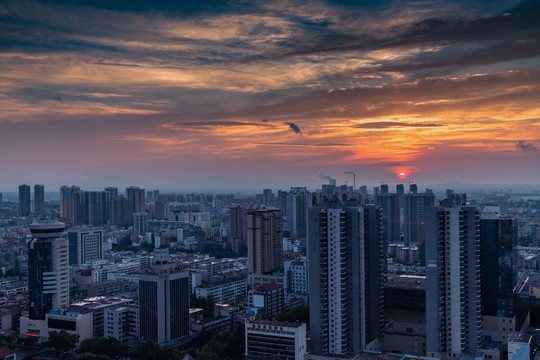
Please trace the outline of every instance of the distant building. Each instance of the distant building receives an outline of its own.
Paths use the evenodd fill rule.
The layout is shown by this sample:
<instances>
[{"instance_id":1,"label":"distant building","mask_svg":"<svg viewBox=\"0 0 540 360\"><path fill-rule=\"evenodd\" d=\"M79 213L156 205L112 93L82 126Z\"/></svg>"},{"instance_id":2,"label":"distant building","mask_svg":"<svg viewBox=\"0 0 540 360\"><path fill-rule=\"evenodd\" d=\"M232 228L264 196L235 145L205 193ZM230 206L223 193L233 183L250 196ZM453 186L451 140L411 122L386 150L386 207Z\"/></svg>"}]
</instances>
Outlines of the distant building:
<instances>
[{"instance_id":1,"label":"distant building","mask_svg":"<svg viewBox=\"0 0 540 360\"><path fill-rule=\"evenodd\" d=\"M419 243L423 245L425 242L425 212L428 207L433 207L435 204L435 198L432 192L419 193L415 192L413 193L404 195L404 234L406 243Z\"/></svg>"},{"instance_id":2,"label":"distant building","mask_svg":"<svg viewBox=\"0 0 540 360\"><path fill-rule=\"evenodd\" d=\"M180 272L178 273L166 273L151 275L139 275L139 338L142 340L151 340L158 344L177 339L184 336L189 335L190 324L189 317L189 295L188 272Z\"/></svg>"},{"instance_id":3,"label":"distant building","mask_svg":"<svg viewBox=\"0 0 540 360\"><path fill-rule=\"evenodd\" d=\"M383 215L383 233L385 244L399 242L401 238L400 221L401 214L400 213L400 203L398 194L388 194L388 188L386 188L386 193L382 191L382 194L377 196L377 205L381 207Z\"/></svg>"},{"instance_id":4,"label":"distant building","mask_svg":"<svg viewBox=\"0 0 540 360\"><path fill-rule=\"evenodd\" d=\"M103 246L104 236L103 228L85 227L75 227L68 230L69 253L69 265L78 264L84 264L90 260L96 260L104 258Z\"/></svg>"},{"instance_id":5,"label":"distant building","mask_svg":"<svg viewBox=\"0 0 540 360\"><path fill-rule=\"evenodd\" d=\"M79 187L73 185L70 187L63 185L60 189L60 217L68 223L73 223L74 217L74 194L80 191Z\"/></svg>"},{"instance_id":6,"label":"distant building","mask_svg":"<svg viewBox=\"0 0 540 360\"><path fill-rule=\"evenodd\" d=\"M237 205L235 206L231 206L229 210L229 235L232 240L238 239L241 245L247 246L247 216L248 208L243 205Z\"/></svg>"},{"instance_id":7,"label":"distant building","mask_svg":"<svg viewBox=\"0 0 540 360\"><path fill-rule=\"evenodd\" d=\"M236 304L246 299L247 293L247 282L246 278L234 278L200 285L195 288L195 293L197 297L211 298L216 304Z\"/></svg>"},{"instance_id":8,"label":"distant building","mask_svg":"<svg viewBox=\"0 0 540 360\"><path fill-rule=\"evenodd\" d=\"M30 210L31 203L30 192L30 186L24 184L19 186L19 215L22 216L29 216L31 211Z\"/></svg>"},{"instance_id":9,"label":"distant building","mask_svg":"<svg viewBox=\"0 0 540 360\"><path fill-rule=\"evenodd\" d=\"M136 234L145 234L146 232L146 213L144 212L135 212L137 213L133 213L133 232Z\"/></svg>"},{"instance_id":10,"label":"distant building","mask_svg":"<svg viewBox=\"0 0 540 360\"><path fill-rule=\"evenodd\" d=\"M110 223L114 225L127 226L132 224L132 213L130 213L130 209L129 200L122 195L117 197L112 198L110 208Z\"/></svg>"},{"instance_id":11,"label":"distant building","mask_svg":"<svg viewBox=\"0 0 540 360\"><path fill-rule=\"evenodd\" d=\"M305 187L291 187L291 189L286 196L285 212L286 224L286 229L291 232L291 236L301 238L306 236L306 216L309 203L309 193Z\"/></svg>"},{"instance_id":12,"label":"distant building","mask_svg":"<svg viewBox=\"0 0 540 360\"><path fill-rule=\"evenodd\" d=\"M34 214L38 215L42 215L45 213L44 204L44 185L35 185L34 188Z\"/></svg>"},{"instance_id":13,"label":"distant building","mask_svg":"<svg viewBox=\"0 0 540 360\"><path fill-rule=\"evenodd\" d=\"M108 212L107 195L106 191L78 191L73 193L73 223L79 225L86 225L101 226L107 224L108 221L107 216Z\"/></svg>"},{"instance_id":14,"label":"distant building","mask_svg":"<svg viewBox=\"0 0 540 360\"><path fill-rule=\"evenodd\" d=\"M135 217L132 216L136 213L143 213L146 211L145 200L145 189L140 189L139 187L131 186L126 189L126 196L129 202L129 208L130 216L133 222L133 225L135 225Z\"/></svg>"},{"instance_id":15,"label":"distant building","mask_svg":"<svg viewBox=\"0 0 540 360\"><path fill-rule=\"evenodd\" d=\"M282 241L283 235L282 214L280 210L274 209L265 209L261 210L254 210L247 214L248 261L248 276L255 274L265 274L277 271L282 271L283 267L283 245Z\"/></svg>"},{"instance_id":16,"label":"distant building","mask_svg":"<svg viewBox=\"0 0 540 360\"><path fill-rule=\"evenodd\" d=\"M272 360L276 359L299 360L303 360L307 350L306 337L306 323L293 323L258 320L246 320L245 327L245 358L252 360Z\"/></svg>"}]
</instances>

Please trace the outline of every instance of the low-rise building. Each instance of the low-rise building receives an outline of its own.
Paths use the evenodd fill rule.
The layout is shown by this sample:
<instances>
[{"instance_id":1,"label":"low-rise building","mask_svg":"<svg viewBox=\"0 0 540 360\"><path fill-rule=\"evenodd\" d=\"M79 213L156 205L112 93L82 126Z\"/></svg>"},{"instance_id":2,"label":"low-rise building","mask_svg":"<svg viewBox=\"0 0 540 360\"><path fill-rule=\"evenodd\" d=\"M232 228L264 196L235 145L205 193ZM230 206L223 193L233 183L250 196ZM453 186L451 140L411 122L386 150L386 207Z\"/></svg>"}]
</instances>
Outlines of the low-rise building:
<instances>
[{"instance_id":1,"label":"low-rise building","mask_svg":"<svg viewBox=\"0 0 540 360\"><path fill-rule=\"evenodd\" d=\"M104 323L104 338L112 337L122 342L126 342L129 340L138 338L139 330L139 324L138 307L134 306L119 306L117 307L104 309L103 313Z\"/></svg>"},{"instance_id":2,"label":"low-rise building","mask_svg":"<svg viewBox=\"0 0 540 360\"><path fill-rule=\"evenodd\" d=\"M307 350L306 337L306 324L258 320L246 320L245 327L245 358L255 360L272 359L276 359L303 360Z\"/></svg>"},{"instance_id":3,"label":"low-rise building","mask_svg":"<svg viewBox=\"0 0 540 360\"><path fill-rule=\"evenodd\" d=\"M54 313L49 313L45 314L45 320L34 320L27 317L20 317L20 336L30 336L39 337L39 341L42 342L47 341L49 337L49 332L56 331L60 331L64 330L71 334L75 334L79 335L79 344L82 341L93 337L93 313L90 311L86 312L68 311L64 314Z\"/></svg>"},{"instance_id":4,"label":"low-rise building","mask_svg":"<svg viewBox=\"0 0 540 360\"><path fill-rule=\"evenodd\" d=\"M246 299L247 291L247 282L246 278L241 278L237 279L228 279L217 282L207 284L203 284L195 288L195 293L197 297L212 298L214 303L227 304L235 304Z\"/></svg>"}]
</instances>

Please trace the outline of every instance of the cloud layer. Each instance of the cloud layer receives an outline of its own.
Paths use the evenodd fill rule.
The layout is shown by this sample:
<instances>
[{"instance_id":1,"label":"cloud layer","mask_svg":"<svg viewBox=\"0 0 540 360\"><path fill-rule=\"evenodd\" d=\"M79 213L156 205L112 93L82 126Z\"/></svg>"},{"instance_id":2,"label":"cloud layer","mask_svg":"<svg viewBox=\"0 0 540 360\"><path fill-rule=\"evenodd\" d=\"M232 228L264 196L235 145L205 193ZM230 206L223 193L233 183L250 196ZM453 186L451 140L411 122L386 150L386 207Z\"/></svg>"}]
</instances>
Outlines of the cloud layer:
<instances>
[{"instance_id":1,"label":"cloud layer","mask_svg":"<svg viewBox=\"0 0 540 360\"><path fill-rule=\"evenodd\" d=\"M281 1L266 2L206 1L189 4L165 1L156 5L146 1L121 2L7 1L0 3L0 161L11 164L0 188L10 189L23 182L47 182L56 186L85 174L97 188L111 182L107 179L137 178L149 184L180 187L183 181L195 178L231 177L261 188L265 181L282 186L300 184L314 185L321 180L313 173L325 173L344 181L343 168L357 171L359 182L392 181L403 168L418 182L455 181L517 183L530 183L540 175L537 152L540 141L540 6L537 1L499 1L488 4L482 1L379 1L359 6L340 1ZM45 166L41 158L45 155L61 165Z\"/></svg>"}]
</instances>

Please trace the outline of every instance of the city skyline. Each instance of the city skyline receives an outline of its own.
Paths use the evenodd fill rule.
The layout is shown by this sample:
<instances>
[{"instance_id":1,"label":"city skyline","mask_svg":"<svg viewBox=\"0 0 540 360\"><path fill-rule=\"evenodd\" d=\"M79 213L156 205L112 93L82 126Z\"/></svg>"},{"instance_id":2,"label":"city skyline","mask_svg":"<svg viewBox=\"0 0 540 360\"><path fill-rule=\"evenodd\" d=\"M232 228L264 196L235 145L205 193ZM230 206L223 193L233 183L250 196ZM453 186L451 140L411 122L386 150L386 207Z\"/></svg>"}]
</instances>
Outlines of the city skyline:
<instances>
[{"instance_id":1,"label":"city skyline","mask_svg":"<svg viewBox=\"0 0 540 360\"><path fill-rule=\"evenodd\" d=\"M0 160L10 168L2 174L2 191L36 180L49 191L63 184L98 189L111 185L139 185L147 188L237 191L262 187L318 186L328 176L352 185L352 176L343 172L355 171L357 185L414 181L420 185L455 181L490 184L534 184L540 176L540 108L538 104L540 76L540 7L535 1L405 1L373 1L360 6L346 1L317 1L307 5L296 1L246 3L214 1L191 4L133 2L47 2L43 1L4 1L0 6L0 33L5 34L0 49Z\"/></svg>"}]
</instances>

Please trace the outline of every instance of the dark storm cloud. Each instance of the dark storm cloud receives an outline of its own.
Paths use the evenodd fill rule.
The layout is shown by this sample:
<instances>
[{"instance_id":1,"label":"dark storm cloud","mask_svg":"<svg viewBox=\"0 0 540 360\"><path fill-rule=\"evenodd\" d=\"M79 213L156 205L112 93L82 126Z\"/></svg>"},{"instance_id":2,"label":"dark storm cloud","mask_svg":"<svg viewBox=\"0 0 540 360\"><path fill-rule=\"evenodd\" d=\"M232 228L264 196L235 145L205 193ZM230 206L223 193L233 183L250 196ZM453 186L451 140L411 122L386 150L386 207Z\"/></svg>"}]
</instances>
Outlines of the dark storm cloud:
<instances>
[{"instance_id":1,"label":"dark storm cloud","mask_svg":"<svg viewBox=\"0 0 540 360\"><path fill-rule=\"evenodd\" d=\"M177 122L172 125L175 128L192 128L215 127L225 127L244 126L248 126L265 127L272 126L272 125L264 123L249 122L235 121L206 121L202 120L200 121L187 121Z\"/></svg>"},{"instance_id":2,"label":"dark storm cloud","mask_svg":"<svg viewBox=\"0 0 540 360\"><path fill-rule=\"evenodd\" d=\"M383 121L379 122L374 122L359 124L354 127L358 128L381 129L400 127L437 127L442 125L432 123L409 123L389 121Z\"/></svg>"},{"instance_id":3,"label":"dark storm cloud","mask_svg":"<svg viewBox=\"0 0 540 360\"><path fill-rule=\"evenodd\" d=\"M298 126L298 125L293 122L284 122L284 124L289 126L292 131L297 134L302 134L302 132Z\"/></svg>"},{"instance_id":4,"label":"dark storm cloud","mask_svg":"<svg viewBox=\"0 0 540 360\"><path fill-rule=\"evenodd\" d=\"M535 144L528 142L527 142L524 140L519 140L516 144L516 149L526 152L534 152L539 150L539 149Z\"/></svg>"},{"instance_id":5,"label":"dark storm cloud","mask_svg":"<svg viewBox=\"0 0 540 360\"><path fill-rule=\"evenodd\" d=\"M540 95L540 69L531 69L491 73L458 78L454 77L434 78L419 78L414 81L391 84L383 86L354 88L329 91L314 91L280 103L255 107L231 114L227 116L255 116L262 112L275 119L317 119L328 117L346 119L355 118L369 118L391 114L395 112L414 114L421 110L428 112L438 112L451 111L460 108L474 108L490 106L493 104L510 102L517 106L529 107L531 103L536 103ZM228 117L224 114L219 114L220 117Z\"/></svg>"},{"instance_id":6,"label":"dark storm cloud","mask_svg":"<svg viewBox=\"0 0 540 360\"><path fill-rule=\"evenodd\" d=\"M310 147L340 147L338 148L345 147L349 147L353 146L348 144L342 143L294 143L274 142L266 142L262 143L257 143L257 145L263 145L284 146L297 146L301 147L305 146Z\"/></svg>"}]
</instances>

